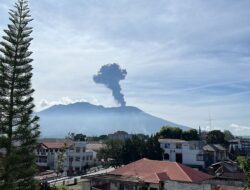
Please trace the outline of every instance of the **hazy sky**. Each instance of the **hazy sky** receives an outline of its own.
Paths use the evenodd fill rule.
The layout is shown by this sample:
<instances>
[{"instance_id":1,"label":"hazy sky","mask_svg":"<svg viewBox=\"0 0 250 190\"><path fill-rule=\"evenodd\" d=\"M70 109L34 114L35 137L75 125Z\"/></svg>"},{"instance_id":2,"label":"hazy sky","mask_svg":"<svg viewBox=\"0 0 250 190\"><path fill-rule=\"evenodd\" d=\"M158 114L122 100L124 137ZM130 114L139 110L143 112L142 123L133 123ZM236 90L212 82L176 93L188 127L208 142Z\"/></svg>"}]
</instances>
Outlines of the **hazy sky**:
<instances>
[{"instance_id":1,"label":"hazy sky","mask_svg":"<svg viewBox=\"0 0 250 190\"><path fill-rule=\"evenodd\" d=\"M104 64L117 63L128 72L126 79L121 82L122 92L125 97L127 105L136 106L149 113L180 124L196 128L200 125L202 129L209 129L209 115L211 115L212 129L228 129L238 135L250 135L250 129L250 0L237 1L231 0L212 0L206 1L200 0L164 0L160 1L142 0L30 0L31 13L34 19L32 23L34 28L32 45L34 70L33 85L36 91L34 95L38 110L45 106L61 103L68 103L78 101L85 101L106 106L117 106L112 96L111 91L100 84L95 84L92 78ZM8 9L13 7L14 0L0 0L0 36L4 35L2 30L6 28L8 22Z\"/></svg>"}]
</instances>

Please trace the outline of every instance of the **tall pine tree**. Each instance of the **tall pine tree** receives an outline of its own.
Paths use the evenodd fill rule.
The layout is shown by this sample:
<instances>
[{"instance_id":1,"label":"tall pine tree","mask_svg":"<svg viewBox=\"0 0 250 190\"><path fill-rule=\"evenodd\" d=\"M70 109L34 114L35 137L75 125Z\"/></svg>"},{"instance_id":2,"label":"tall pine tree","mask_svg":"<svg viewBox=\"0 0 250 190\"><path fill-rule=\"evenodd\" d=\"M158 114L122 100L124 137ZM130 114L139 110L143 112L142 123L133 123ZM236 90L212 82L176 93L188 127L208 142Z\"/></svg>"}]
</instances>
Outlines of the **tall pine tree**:
<instances>
[{"instance_id":1,"label":"tall pine tree","mask_svg":"<svg viewBox=\"0 0 250 190\"><path fill-rule=\"evenodd\" d=\"M32 20L29 13L28 2L24 0L18 0L13 9L9 11L10 18L10 24L8 25L8 29L4 30L5 34L1 43L0 41L0 149L6 151L0 162L1 166L0 167L0 190L35 190L35 184L34 177L36 170L35 162L36 158L34 151L36 147L36 143L39 133L38 117L32 115L34 107L32 95L34 91L31 84L32 72L31 62L33 61L29 56L33 53L28 49L32 40L30 36L32 32L32 28L28 26Z\"/></svg>"}]
</instances>

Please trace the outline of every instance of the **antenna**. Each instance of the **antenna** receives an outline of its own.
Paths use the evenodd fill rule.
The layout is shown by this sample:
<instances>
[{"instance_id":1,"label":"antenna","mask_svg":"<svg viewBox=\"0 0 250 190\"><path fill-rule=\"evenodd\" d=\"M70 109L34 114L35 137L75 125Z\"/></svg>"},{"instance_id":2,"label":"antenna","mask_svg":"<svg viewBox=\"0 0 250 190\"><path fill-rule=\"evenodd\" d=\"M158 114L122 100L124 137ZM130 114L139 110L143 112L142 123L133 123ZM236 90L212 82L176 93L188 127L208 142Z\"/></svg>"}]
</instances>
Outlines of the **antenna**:
<instances>
[{"instance_id":1,"label":"antenna","mask_svg":"<svg viewBox=\"0 0 250 190\"><path fill-rule=\"evenodd\" d=\"M209 129L210 131L213 130L212 121L216 120L212 118L211 119L211 114L209 110Z\"/></svg>"},{"instance_id":2,"label":"antenna","mask_svg":"<svg viewBox=\"0 0 250 190\"><path fill-rule=\"evenodd\" d=\"M209 129L211 132L212 128L212 123L211 114L209 110Z\"/></svg>"}]
</instances>

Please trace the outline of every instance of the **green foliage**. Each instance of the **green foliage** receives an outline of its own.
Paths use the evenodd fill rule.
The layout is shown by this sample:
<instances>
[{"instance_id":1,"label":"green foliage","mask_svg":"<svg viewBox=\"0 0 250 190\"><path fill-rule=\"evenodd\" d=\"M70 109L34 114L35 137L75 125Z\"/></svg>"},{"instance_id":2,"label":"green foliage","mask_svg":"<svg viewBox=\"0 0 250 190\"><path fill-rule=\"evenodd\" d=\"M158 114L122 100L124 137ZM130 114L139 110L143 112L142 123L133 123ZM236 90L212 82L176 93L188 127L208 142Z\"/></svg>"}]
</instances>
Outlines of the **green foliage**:
<instances>
[{"instance_id":1,"label":"green foliage","mask_svg":"<svg viewBox=\"0 0 250 190\"><path fill-rule=\"evenodd\" d=\"M145 155L146 149L146 145L144 140L135 135L133 135L131 139L127 139L125 142L124 146L122 148L122 155L121 153L122 162L123 164L127 164L133 161L138 160L144 157Z\"/></svg>"},{"instance_id":2,"label":"green foliage","mask_svg":"<svg viewBox=\"0 0 250 190\"><path fill-rule=\"evenodd\" d=\"M163 126L160 131L159 134L160 138L178 139L181 139L189 141L190 140L199 140L199 135L197 130L195 129L191 129L187 131L183 131L182 129L175 127L167 126Z\"/></svg>"},{"instance_id":3,"label":"green foliage","mask_svg":"<svg viewBox=\"0 0 250 190\"><path fill-rule=\"evenodd\" d=\"M225 134L219 130L214 130L210 131L207 135L206 140L208 144L220 144L225 145L226 143L225 138Z\"/></svg>"},{"instance_id":4,"label":"green foliage","mask_svg":"<svg viewBox=\"0 0 250 190\"><path fill-rule=\"evenodd\" d=\"M112 166L118 166L122 163L121 158L122 149L124 142L124 141L117 139L111 139L106 141L106 145L105 147L100 149L97 154L98 159L104 159L105 161L109 161L107 160L112 159L113 161L111 163Z\"/></svg>"},{"instance_id":5,"label":"green foliage","mask_svg":"<svg viewBox=\"0 0 250 190\"><path fill-rule=\"evenodd\" d=\"M2 42L0 42L0 122L0 132L4 135L0 135L0 148L6 149L6 153L1 161L0 186L0 190L9 190L24 189L31 190L36 189L37 184L33 177L36 172L36 167L35 162L36 158L34 151L36 147L36 143L39 133L38 117L32 115L34 107L32 95L34 91L31 86L32 70L31 62L33 61L29 56L33 53L29 51L30 42L33 40L30 36L32 32L32 28L28 26L31 20L27 1L19 0L15 4L14 9L9 11L10 17L10 24L8 25L8 29L4 30L5 34Z\"/></svg>"},{"instance_id":6,"label":"green foliage","mask_svg":"<svg viewBox=\"0 0 250 190\"><path fill-rule=\"evenodd\" d=\"M234 135L228 130L225 130L224 133L224 137L225 141L229 142L227 141L234 139Z\"/></svg>"},{"instance_id":7,"label":"green foliage","mask_svg":"<svg viewBox=\"0 0 250 190\"><path fill-rule=\"evenodd\" d=\"M250 188L250 162L248 158L247 160L247 158L243 156L241 156L237 157L237 159L238 163L239 161L240 167L247 176L248 177L247 180L247 188Z\"/></svg>"},{"instance_id":8,"label":"green foliage","mask_svg":"<svg viewBox=\"0 0 250 190\"><path fill-rule=\"evenodd\" d=\"M85 141L86 139L86 135L82 134L75 134L73 138L75 142L76 141Z\"/></svg>"},{"instance_id":9,"label":"green foliage","mask_svg":"<svg viewBox=\"0 0 250 190\"><path fill-rule=\"evenodd\" d=\"M117 131L113 134L121 134L126 135L129 134L125 131Z\"/></svg>"},{"instance_id":10,"label":"green foliage","mask_svg":"<svg viewBox=\"0 0 250 190\"><path fill-rule=\"evenodd\" d=\"M87 140L90 141L104 141L108 139L108 136L106 135L101 135L99 136L93 136L87 137Z\"/></svg>"},{"instance_id":11,"label":"green foliage","mask_svg":"<svg viewBox=\"0 0 250 190\"><path fill-rule=\"evenodd\" d=\"M57 154L56 168L55 168L57 175L58 175L63 172L64 167L63 169L65 158L66 160L65 154L67 146L66 141L64 144L64 147L59 150Z\"/></svg>"},{"instance_id":12,"label":"green foliage","mask_svg":"<svg viewBox=\"0 0 250 190\"><path fill-rule=\"evenodd\" d=\"M126 139L125 141L116 139L112 140L108 140L106 143L106 147L101 149L98 153L98 158L107 160L108 158L113 160L111 163L112 166L118 166L123 164L127 164L134 161L144 158L147 158L157 160L162 160L163 151L160 147L160 143L158 141L158 136L153 136L149 137L143 136L139 134L140 135L133 135L131 139Z\"/></svg>"},{"instance_id":13,"label":"green foliage","mask_svg":"<svg viewBox=\"0 0 250 190\"><path fill-rule=\"evenodd\" d=\"M167 126L163 126L160 131L160 134L161 138L165 138L176 139L181 139L182 137L182 129L175 127Z\"/></svg>"},{"instance_id":14,"label":"green foliage","mask_svg":"<svg viewBox=\"0 0 250 190\"><path fill-rule=\"evenodd\" d=\"M182 135L182 139L184 140L188 140L186 141L191 140L200 140L200 138L197 130L195 129L191 129L187 131L183 131Z\"/></svg>"}]
</instances>

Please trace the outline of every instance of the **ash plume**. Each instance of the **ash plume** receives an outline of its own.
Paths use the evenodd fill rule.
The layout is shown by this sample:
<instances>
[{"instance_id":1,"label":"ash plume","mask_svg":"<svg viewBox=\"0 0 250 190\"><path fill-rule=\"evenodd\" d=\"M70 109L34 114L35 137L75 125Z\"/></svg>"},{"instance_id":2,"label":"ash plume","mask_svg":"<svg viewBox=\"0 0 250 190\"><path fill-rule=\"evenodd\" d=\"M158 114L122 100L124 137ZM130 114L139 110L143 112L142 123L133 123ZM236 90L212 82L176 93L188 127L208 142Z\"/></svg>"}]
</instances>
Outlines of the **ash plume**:
<instances>
[{"instance_id":1,"label":"ash plume","mask_svg":"<svg viewBox=\"0 0 250 190\"><path fill-rule=\"evenodd\" d=\"M113 97L121 106L125 106L126 104L125 99L124 101L124 96L121 92L121 88L120 83L119 85L120 80L124 80L127 74L127 72L125 69L121 69L119 65L115 63L111 64L103 65L97 74L93 76L93 79L95 83L104 84L107 88L111 89Z\"/></svg>"}]
</instances>

